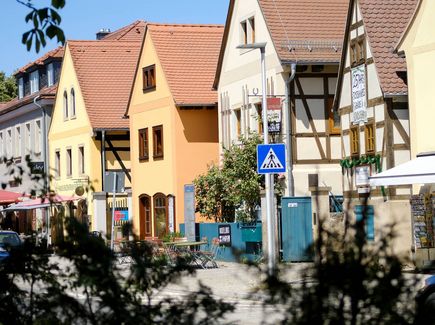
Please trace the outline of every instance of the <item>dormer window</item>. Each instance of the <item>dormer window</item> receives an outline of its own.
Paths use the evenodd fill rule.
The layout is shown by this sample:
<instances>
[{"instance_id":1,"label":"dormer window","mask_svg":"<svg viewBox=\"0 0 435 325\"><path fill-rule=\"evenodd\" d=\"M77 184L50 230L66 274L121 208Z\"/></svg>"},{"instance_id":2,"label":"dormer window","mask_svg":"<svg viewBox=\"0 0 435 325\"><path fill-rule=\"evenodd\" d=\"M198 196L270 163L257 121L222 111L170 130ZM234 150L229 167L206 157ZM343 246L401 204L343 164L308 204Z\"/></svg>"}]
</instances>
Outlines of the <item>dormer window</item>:
<instances>
[{"instance_id":1,"label":"dormer window","mask_svg":"<svg viewBox=\"0 0 435 325\"><path fill-rule=\"evenodd\" d=\"M54 83L54 68L53 63L51 63L47 65L47 86L52 86Z\"/></svg>"},{"instance_id":2,"label":"dormer window","mask_svg":"<svg viewBox=\"0 0 435 325\"><path fill-rule=\"evenodd\" d=\"M32 94L39 91L39 71L37 70L30 73L30 93Z\"/></svg>"},{"instance_id":3,"label":"dormer window","mask_svg":"<svg viewBox=\"0 0 435 325\"><path fill-rule=\"evenodd\" d=\"M20 99L24 97L24 82L23 77L22 77L18 79L18 98Z\"/></svg>"},{"instance_id":4,"label":"dormer window","mask_svg":"<svg viewBox=\"0 0 435 325\"><path fill-rule=\"evenodd\" d=\"M156 80L155 69L155 65L151 65L144 68L143 69L143 91L145 91L154 90L156 87Z\"/></svg>"}]
</instances>

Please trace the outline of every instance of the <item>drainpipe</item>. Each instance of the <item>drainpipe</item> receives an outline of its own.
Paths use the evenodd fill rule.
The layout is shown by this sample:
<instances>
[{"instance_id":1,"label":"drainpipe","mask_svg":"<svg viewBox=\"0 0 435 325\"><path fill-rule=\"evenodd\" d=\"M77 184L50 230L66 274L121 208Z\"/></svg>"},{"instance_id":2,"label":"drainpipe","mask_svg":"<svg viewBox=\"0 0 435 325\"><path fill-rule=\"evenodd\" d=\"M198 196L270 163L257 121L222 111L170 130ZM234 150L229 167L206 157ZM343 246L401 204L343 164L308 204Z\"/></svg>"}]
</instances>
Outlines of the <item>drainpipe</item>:
<instances>
[{"instance_id":1,"label":"drainpipe","mask_svg":"<svg viewBox=\"0 0 435 325\"><path fill-rule=\"evenodd\" d=\"M102 191L104 191L105 185L104 178L105 180L106 168L106 160L105 139L105 135L106 135L104 130L102 130L101 133L101 161L102 179L101 181L102 185Z\"/></svg>"},{"instance_id":2,"label":"drainpipe","mask_svg":"<svg viewBox=\"0 0 435 325\"><path fill-rule=\"evenodd\" d=\"M33 103L41 110L42 114L42 137L43 143L42 148L43 152L44 174L45 172L44 179L44 194L48 196L49 186L48 180L49 176L49 170L48 147L48 140L47 119L47 115L46 108L42 106L36 102L40 99L40 95L38 95L33 99ZM50 209L45 207L45 215L47 219L47 229L46 233L47 239L47 246L51 246L51 236L50 217L49 213Z\"/></svg>"},{"instance_id":3,"label":"drainpipe","mask_svg":"<svg viewBox=\"0 0 435 325\"><path fill-rule=\"evenodd\" d=\"M291 63L291 73L286 81L285 89L285 93L286 109L283 111L286 113L285 120L287 122L286 135L286 139L285 139L287 151L287 169L288 191L288 195L293 198L294 194L294 180L292 170L293 170L292 151L292 141L291 137L292 131L291 110L290 93L290 82L294 79L296 72L296 63Z\"/></svg>"}]
</instances>

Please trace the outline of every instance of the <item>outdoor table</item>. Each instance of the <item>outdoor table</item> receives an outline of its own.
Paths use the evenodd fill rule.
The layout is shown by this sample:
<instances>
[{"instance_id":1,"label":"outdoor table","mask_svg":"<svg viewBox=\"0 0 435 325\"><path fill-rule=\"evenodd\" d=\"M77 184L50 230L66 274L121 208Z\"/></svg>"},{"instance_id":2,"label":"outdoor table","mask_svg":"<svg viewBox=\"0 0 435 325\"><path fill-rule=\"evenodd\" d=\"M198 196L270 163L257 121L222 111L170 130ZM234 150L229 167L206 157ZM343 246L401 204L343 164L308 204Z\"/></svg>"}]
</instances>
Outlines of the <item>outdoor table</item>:
<instances>
[{"instance_id":1,"label":"outdoor table","mask_svg":"<svg viewBox=\"0 0 435 325\"><path fill-rule=\"evenodd\" d=\"M209 243L206 241L187 241L183 242L165 242L164 244L168 249L169 251L171 250L177 253L188 254L186 255L192 259L192 263L204 268L204 256L198 248L203 245L207 245ZM170 257L171 259L170 252L168 252Z\"/></svg>"}]
</instances>

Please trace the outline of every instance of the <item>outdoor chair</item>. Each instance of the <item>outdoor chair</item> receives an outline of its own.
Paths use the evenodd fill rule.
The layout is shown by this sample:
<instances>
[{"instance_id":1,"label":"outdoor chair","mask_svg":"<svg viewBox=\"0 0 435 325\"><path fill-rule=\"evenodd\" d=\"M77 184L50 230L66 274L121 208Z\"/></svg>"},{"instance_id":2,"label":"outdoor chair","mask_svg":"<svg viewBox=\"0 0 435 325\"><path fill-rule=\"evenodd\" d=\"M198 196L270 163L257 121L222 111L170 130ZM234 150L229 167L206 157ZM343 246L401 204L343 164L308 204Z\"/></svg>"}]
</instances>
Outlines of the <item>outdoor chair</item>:
<instances>
[{"instance_id":1,"label":"outdoor chair","mask_svg":"<svg viewBox=\"0 0 435 325\"><path fill-rule=\"evenodd\" d=\"M199 261L200 261L200 266L205 269L210 268L217 268L219 267L216 261L216 257L220 254L220 247L218 238L213 238L210 245L208 250L202 250L197 252Z\"/></svg>"},{"instance_id":2,"label":"outdoor chair","mask_svg":"<svg viewBox=\"0 0 435 325\"><path fill-rule=\"evenodd\" d=\"M129 244L127 241L116 241L114 247L114 252L116 257L119 264L124 264L131 263L133 260L131 256L131 252Z\"/></svg>"}]
</instances>

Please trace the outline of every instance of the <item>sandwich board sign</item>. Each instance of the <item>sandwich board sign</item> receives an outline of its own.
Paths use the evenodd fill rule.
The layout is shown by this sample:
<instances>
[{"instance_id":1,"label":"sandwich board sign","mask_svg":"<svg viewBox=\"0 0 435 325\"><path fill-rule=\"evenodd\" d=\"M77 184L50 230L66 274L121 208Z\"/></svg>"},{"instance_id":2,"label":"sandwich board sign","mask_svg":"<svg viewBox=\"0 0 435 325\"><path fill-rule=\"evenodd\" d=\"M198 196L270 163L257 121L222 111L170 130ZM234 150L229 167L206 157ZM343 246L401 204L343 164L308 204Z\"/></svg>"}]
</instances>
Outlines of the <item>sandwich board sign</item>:
<instances>
[{"instance_id":1,"label":"sandwich board sign","mask_svg":"<svg viewBox=\"0 0 435 325\"><path fill-rule=\"evenodd\" d=\"M257 172L260 174L267 174L282 173L286 171L286 165L285 144L261 144L257 146Z\"/></svg>"}]
</instances>

